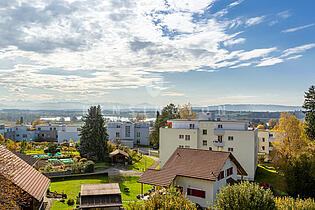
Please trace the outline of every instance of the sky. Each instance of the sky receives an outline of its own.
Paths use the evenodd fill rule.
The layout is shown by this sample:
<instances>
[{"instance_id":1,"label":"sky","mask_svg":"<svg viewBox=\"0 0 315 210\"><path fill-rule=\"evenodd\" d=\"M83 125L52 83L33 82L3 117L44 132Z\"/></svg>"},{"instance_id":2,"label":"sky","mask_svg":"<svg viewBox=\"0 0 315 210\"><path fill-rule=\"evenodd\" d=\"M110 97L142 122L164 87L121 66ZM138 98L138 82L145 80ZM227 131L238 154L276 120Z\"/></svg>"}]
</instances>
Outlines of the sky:
<instances>
[{"instance_id":1,"label":"sky","mask_svg":"<svg viewBox=\"0 0 315 210\"><path fill-rule=\"evenodd\" d=\"M310 86L315 84L315 1L311 0L267 0L261 1L249 0L89 0L12 0L0 2L0 108L12 108L61 107L68 103L67 108L97 104L149 104L155 106L162 106L169 103L184 104L189 102L196 106L227 104L242 104L246 103L261 104L302 105L304 93Z\"/></svg>"}]
</instances>

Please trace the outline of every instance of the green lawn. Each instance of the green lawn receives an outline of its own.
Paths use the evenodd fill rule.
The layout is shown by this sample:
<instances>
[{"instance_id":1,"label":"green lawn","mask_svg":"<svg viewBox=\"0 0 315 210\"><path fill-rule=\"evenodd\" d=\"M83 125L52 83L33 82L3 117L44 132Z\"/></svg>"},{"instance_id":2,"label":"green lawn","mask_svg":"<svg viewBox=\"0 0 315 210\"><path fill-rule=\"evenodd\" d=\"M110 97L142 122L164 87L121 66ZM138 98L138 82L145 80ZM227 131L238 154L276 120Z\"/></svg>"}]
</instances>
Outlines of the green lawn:
<instances>
[{"instance_id":1,"label":"green lawn","mask_svg":"<svg viewBox=\"0 0 315 210\"><path fill-rule=\"evenodd\" d=\"M45 154L44 151L45 150L29 150L25 152L27 156L28 155L39 154Z\"/></svg>"},{"instance_id":2,"label":"green lawn","mask_svg":"<svg viewBox=\"0 0 315 210\"><path fill-rule=\"evenodd\" d=\"M154 163L154 160L151 158L146 156L142 156L142 159L138 162L135 163L127 168L129 170L145 171L148 168Z\"/></svg>"},{"instance_id":3,"label":"green lawn","mask_svg":"<svg viewBox=\"0 0 315 210\"><path fill-rule=\"evenodd\" d=\"M111 183L115 182L119 184L121 190L122 200L125 201L130 201L137 200L136 196L141 193L141 184L136 181L140 178L137 176L113 176L109 177L102 175L90 175L92 176L80 177L65 178L65 180L52 181L50 187L51 191L56 191L59 193L63 192L67 194L68 198L76 199L76 196L79 194L82 184L94 184ZM52 210L57 209L71 209L76 206L67 206L67 199L64 203L58 201L54 201L52 208ZM150 185L144 185L144 192L147 192L151 187ZM124 191L125 187L130 189L129 193Z\"/></svg>"},{"instance_id":4,"label":"green lawn","mask_svg":"<svg viewBox=\"0 0 315 210\"><path fill-rule=\"evenodd\" d=\"M98 162L100 163L95 163L94 168L96 171L105 170L109 168L110 167L109 163L105 162Z\"/></svg>"},{"instance_id":5,"label":"green lawn","mask_svg":"<svg viewBox=\"0 0 315 210\"><path fill-rule=\"evenodd\" d=\"M257 169L255 182L259 183L261 182L265 182L272 185L274 189L277 194L281 194L281 192L286 193L286 185L284 177L277 172L271 164L259 164Z\"/></svg>"}]
</instances>

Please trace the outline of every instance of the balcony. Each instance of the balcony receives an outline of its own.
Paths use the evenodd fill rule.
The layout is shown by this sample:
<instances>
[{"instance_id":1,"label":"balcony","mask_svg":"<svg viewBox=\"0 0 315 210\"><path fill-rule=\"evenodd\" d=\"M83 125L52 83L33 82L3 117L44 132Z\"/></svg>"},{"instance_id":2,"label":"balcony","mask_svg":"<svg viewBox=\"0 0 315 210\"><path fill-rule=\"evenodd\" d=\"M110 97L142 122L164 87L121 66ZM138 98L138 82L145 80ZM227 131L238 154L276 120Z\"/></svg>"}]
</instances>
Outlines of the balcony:
<instances>
[{"instance_id":1,"label":"balcony","mask_svg":"<svg viewBox=\"0 0 315 210\"><path fill-rule=\"evenodd\" d=\"M213 145L219 147L224 147L225 146L225 142L215 140L214 142L213 140Z\"/></svg>"},{"instance_id":2,"label":"balcony","mask_svg":"<svg viewBox=\"0 0 315 210\"><path fill-rule=\"evenodd\" d=\"M214 130L214 134L217 135L224 135L225 134L225 130L221 128L215 128Z\"/></svg>"}]
</instances>

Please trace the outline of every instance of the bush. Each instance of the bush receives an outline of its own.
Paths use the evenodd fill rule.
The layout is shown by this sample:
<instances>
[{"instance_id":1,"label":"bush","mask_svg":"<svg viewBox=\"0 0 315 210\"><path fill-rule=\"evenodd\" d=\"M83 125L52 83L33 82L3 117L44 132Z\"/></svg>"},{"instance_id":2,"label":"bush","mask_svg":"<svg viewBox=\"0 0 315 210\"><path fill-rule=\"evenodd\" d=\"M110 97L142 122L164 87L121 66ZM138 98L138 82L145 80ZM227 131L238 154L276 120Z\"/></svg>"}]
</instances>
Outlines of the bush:
<instances>
[{"instance_id":1,"label":"bush","mask_svg":"<svg viewBox=\"0 0 315 210\"><path fill-rule=\"evenodd\" d=\"M266 190L260 187L257 183L242 182L239 184L232 185L234 186L229 185L222 189L220 193L217 195L217 199L214 204L215 209L243 209L250 209L261 210L276 209L273 193L268 189Z\"/></svg>"},{"instance_id":2,"label":"bush","mask_svg":"<svg viewBox=\"0 0 315 210\"><path fill-rule=\"evenodd\" d=\"M95 164L93 161L88 161L84 163L83 166L84 173L90 173L94 172L94 168Z\"/></svg>"},{"instance_id":3,"label":"bush","mask_svg":"<svg viewBox=\"0 0 315 210\"><path fill-rule=\"evenodd\" d=\"M286 210L300 209L303 210L310 210L315 209L315 202L313 199L309 198L304 200L299 198L295 199L291 197L279 197L275 199L277 209Z\"/></svg>"},{"instance_id":4,"label":"bush","mask_svg":"<svg viewBox=\"0 0 315 210\"><path fill-rule=\"evenodd\" d=\"M75 204L75 203L74 199L69 199L67 202L68 205L71 206Z\"/></svg>"}]
</instances>

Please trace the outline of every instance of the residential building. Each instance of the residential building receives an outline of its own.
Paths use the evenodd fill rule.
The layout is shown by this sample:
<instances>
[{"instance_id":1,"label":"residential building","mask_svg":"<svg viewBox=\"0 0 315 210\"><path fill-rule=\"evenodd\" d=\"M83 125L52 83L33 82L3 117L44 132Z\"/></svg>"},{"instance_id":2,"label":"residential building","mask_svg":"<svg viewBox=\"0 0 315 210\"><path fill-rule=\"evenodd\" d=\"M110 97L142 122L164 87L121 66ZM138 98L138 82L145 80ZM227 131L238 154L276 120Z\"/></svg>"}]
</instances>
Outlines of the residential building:
<instances>
[{"instance_id":1,"label":"residential building","mask_svg":"<svg viewBox=\"0 0 315 210\"><path fill-rule=\"evenodd\" d=\"M176 119L168 121L168 127L164 128L160 128L160 137L159 141L160 149L160 166L163 166L177 148L190 148L207 150L233 152L233 154L244 168L248 175L245 179L254 180L256 169L258 164L257 157L258 141L257 130L248 130L248 121L221 121L220 119L214 120L212 115L207 113L200 113L198 119Z\"/></svg>"},{"instance_id":2,"label":"residential building","mask_svg":"<svg viewBox=\"0 0 315 210\"><path fill-rule=\"evenodd\" d=\"M197 149L177 148L163 166L160 170L152 169L147 169L138 181L139 183L165 187L174 186L178 188L183 193L187 195L188 199L198 204L202 207L205 208L215 201L217 195L220 191L221 188L225 187L228 183L232 184L236 182L237 176L246 176L247 174L244 169L231 152L205 150Z\"/></svg>"},{"instance_id":3,"label":"residential building","mask_svg":"<svg viewBox=\"0 0 315 210\"><path fill-rule=\"evenodd\" d=\"M81 191L79 199L80 201L80 209L92 209L98 210L96 209L105 210L105 209L112 210L118 210L122 209L123 206L121 196L121 192L118 183L110 183L108 184L95 184L81 185Z\"/></svg>"},{"instance_id":4,"label":"residential building","mask_svg":"<svg viewBox=\"0 0 315 210\"><path fill-rule=\"evenodd\" d=\"M109 136L109 140L112 142L120 144L124 146L128 146L132 148L136 145L149 145L148 136L149 138L149 130L150 124L148 123L142 123L122 122L109 122L107 125L107 131Z\"/></svg>"},{"instance_id":5,"label":"residential building","mask_svg":"<svg viewBox=\"0 0 315 210\"><path fill-rule=\"evenodd\" d=\"M262 129L258 129L258 154L265 155L269 155L270 151L272 151L273 148L272 143L273 142L275 141L275 132L273 131Z\"/></svg>"},{"instance_id":6,"label":"residential building","mask_svg":"<svg viewBox=\"0 0 315 210\"><path fill-rule=\"evenodd\" d=\"M7 160L3 163L7 164L10 169L10 174L5 173L5 170L0 170L0 175L4 177L24 192L30 196L31 200L28 206L21 207L21 209L41 209L39 210L45 209L44 205L43 205L46 194L50 181L47 177L43 175L29 164L23 160L18 156L9 150L4 146L0 144L0 159L3 159Z\"/></svg>"},{"instance_id":7,"label":"residential building","mask_svg":"<svg viewBox=\"0 0 315 210\"><path fill-rule=\"evenodd\" d=\"M51 141L58 141L58 144L67 140L68 141L71 139L75 142L80 140L80 135L81 127L79 126L54 125L38 125L33 129L32 130L30 125L19 125L15 126L12 126L4 129L4 137L13 140L17 141L21 141L24 139L28 141L42 140Z\"/></svg>"}]
</instances>

